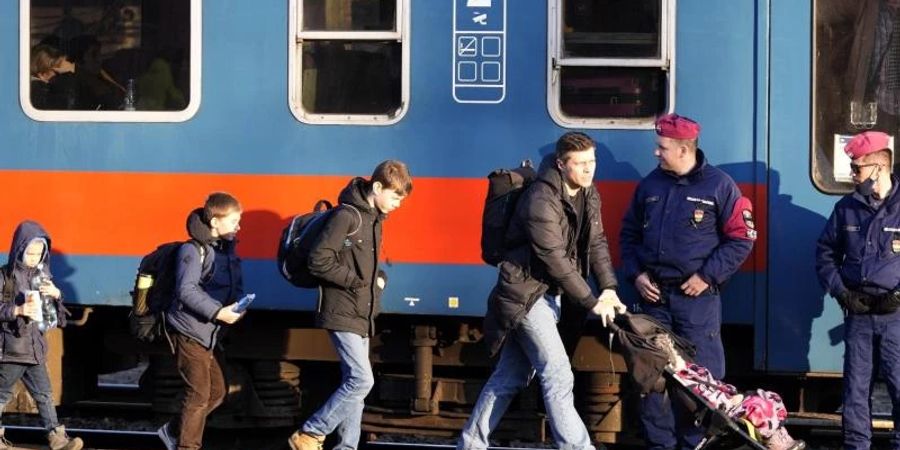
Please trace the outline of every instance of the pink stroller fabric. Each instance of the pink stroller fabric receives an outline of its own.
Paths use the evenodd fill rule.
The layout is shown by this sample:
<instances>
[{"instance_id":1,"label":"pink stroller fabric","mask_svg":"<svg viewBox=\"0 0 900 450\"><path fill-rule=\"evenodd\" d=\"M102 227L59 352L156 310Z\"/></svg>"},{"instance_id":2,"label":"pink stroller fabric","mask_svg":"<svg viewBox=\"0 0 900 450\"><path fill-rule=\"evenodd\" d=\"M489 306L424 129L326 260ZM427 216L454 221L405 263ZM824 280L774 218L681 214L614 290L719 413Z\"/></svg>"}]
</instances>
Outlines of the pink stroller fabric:
<instances>
[{"instance_id":1,"label":"pink stroller fabric","mask_svg":"<svg viewBox=\"0 0 900 450\"><path fill-rule=\"evenodd\" d=\"M733 419L743 419L753 424L768 449L781 449L804 448L798 445L800 441L792 440L783 425L787 415L787 410L780 396L776 393L760 389L742 394L738 392L734 386L713 378L706 368L692 363L688 363L674 373L674 378L684 386L702 398L711 406L724 412Z\"/></svg>"}]
</instances>

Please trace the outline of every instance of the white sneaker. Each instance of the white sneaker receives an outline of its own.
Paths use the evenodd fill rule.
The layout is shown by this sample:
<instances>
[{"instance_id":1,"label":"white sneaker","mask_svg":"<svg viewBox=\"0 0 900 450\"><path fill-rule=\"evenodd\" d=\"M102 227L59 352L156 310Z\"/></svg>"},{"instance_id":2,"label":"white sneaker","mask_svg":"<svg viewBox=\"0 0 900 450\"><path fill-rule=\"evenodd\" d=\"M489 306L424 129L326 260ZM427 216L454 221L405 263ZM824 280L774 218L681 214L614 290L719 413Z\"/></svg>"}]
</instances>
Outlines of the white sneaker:
<instances>
[{"instance_id":1,"label":"white sneaker","mask_svg":"<svg viewBox=\"0 0 900 450\"><path fill-rule=\"evenodd\" d=\"M168 422L157 430L157 434L160 439L163 443L167 450L177 450L177 441L176 437L172 436L169 429L169 424Z\"/></svg>"}]
</instances>

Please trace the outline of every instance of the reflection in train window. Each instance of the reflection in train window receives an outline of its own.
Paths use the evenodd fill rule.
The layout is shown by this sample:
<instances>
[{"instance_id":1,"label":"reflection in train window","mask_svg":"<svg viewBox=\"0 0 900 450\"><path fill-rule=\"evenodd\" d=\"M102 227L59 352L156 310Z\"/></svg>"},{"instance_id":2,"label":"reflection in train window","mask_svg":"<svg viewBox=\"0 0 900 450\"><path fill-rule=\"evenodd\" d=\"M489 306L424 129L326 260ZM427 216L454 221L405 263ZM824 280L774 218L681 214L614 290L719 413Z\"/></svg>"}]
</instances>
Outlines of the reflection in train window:
<instances>
[{"instance_id":1,"label":"reflection in train window","mask_svg":"<svg viewBox=\"0 0 900 450\"><path fill-rule=\"evenodd\" d=\"M199 34L200 0L21 0L24 9L22 29L28 32L22 36L22 78L29 81L22 84L21 100L26 113L38 120L132 121L179 121L188 119L199 107L199 63L191 55L199 55Z\"/></svg>"},{"instance_id":2,"label":"reflection in train window","mask_svg":"<svg viewBox=\"0 0 900 450\"><path fill-rule=\"evenodd\" d=\"M811 166L811 178L817 187L826 193L846 193L851 191L849 160L843 152L843 144L850 135L867 130L883 131L896 138L900 132L900 40L894 38L896 18L900 19L900 0L838 1L816 0L814 4L813 89Z\"/></svg>"},{"instance_id":3,"label":"reflection in train window","mask_svg":"<svg viewBox=\"0 0 900 450\"><path fill-rule=\"evenodd\" d=\"M359 0L353 1L305 0L303 6L303 31L391 31L395 29L396 23L396 0Z\"/></svg>"},{"instance_id":4,"label":"reflection in train window","mask_svg":"<svg viewBox=\"0 0 900 450\"><path fill-rule=\"evenodd\" d=\"M384 125L397 122L407 109L409 71L408 66L408 0L325 0L295 1L291 3L291 17L297 18L291 23L292 43L289 82L289 91L291 108L296 117L303 122L332 124L347 123Z\"/></svg>"},{"instance_id":5,"label":"reflection in train window","mask_svg":"<svg viewBox=\"0 0 900 450\"><path fill-rule=\"evenodd\" d=\"M673 3L668 0L558 0L550 3L550 35L548 107L554 119L562 126L597 128L650 128L657 115L673 109L674 94L671 61L674 24Z\"/></svg>"}]
</instances>

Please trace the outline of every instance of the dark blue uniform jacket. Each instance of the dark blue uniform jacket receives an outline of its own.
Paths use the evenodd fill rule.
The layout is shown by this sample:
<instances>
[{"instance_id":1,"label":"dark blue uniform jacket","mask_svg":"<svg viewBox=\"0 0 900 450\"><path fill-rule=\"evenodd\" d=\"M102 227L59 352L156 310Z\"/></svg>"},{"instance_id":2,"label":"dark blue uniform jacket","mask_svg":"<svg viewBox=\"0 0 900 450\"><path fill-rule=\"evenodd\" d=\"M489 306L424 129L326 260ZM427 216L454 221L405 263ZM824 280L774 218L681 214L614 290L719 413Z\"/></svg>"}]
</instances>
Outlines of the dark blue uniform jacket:
<instances>
[{"instance_id":1,"label":"dark blue uniform jacket","mask_svg":"<svg viewBox=\"0 0 900 450\"><path fill-rule=\"evenodd\" d=\"M876 295L883 294L900 286L900 197L897 193L898 177L892 176L893 187L884 201L877 210L871 206L867 198L856 192L844 196L836 205L817 243L816 256L816 266L818 277L823 286L832 296L838 297L850 289Z\"/></svg>"},{"instance_id":2,"label":"dark blue uniform jacket","mask_svg":"<svg viewBox=\"0 0 900 450\"><path fill-rule=\"evenodd\" d=\"M697 166L683 177L657 168L640 182L625 217L620 235L623 269L625 276L632 282L645 270L656 281L679 282L696 273L713 287L720 287L737 270L750 253L756 234L750 201L742 196L734 181L720 169L707 164L703 152L697 149Z\"/></svg>"}]
</instances>

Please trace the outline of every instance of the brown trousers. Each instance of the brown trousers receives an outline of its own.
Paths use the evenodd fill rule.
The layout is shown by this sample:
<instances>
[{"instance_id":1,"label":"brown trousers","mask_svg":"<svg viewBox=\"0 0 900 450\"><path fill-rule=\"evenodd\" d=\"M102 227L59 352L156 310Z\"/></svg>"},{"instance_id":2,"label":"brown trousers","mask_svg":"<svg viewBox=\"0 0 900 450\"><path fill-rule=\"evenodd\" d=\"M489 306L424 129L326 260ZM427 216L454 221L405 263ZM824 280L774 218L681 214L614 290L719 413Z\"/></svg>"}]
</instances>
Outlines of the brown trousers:
<instances>
[{"instance_id":1,"label":"brown trousers","mask_svg":"<svg viewBox=\"0 0 900 450\"><path fill-rule=\"evenodd\" d=\"M177 430L173 430L173 434L178 436L178 450L196 450L201 448L207 416L222 403L226 393L226 386L222 370L218 359L220 355L216 352L205 348L194 340L179 333L174 333L176 365L185 385L185 389L180 418L172 423L177 425Z\"/></svg>"}]
</instances>

